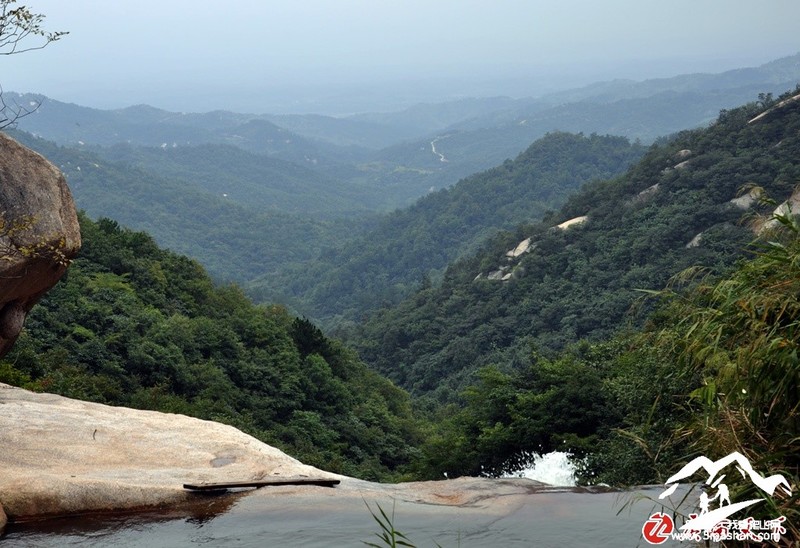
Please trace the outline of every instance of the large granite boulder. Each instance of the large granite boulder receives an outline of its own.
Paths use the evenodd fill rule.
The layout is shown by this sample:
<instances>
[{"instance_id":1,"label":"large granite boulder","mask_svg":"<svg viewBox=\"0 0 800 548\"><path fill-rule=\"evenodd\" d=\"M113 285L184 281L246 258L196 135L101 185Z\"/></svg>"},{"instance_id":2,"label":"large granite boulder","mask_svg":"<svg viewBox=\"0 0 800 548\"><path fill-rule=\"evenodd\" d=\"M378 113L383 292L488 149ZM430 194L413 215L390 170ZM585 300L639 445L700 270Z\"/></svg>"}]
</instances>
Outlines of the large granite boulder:
<instances>
[{"instance_id":1,"label":"large granite boulder","mask_svg":"<svg viewBox=\"0 0 800 548\"><path fill-rule=\"evenodd\" d=\"M8 352L19 334L26 314L46 291L58 281L80 248L81 240L75 205L63 174L42 156L21 145L0 132L0 357Z\"/></svg>"}]
</instances>

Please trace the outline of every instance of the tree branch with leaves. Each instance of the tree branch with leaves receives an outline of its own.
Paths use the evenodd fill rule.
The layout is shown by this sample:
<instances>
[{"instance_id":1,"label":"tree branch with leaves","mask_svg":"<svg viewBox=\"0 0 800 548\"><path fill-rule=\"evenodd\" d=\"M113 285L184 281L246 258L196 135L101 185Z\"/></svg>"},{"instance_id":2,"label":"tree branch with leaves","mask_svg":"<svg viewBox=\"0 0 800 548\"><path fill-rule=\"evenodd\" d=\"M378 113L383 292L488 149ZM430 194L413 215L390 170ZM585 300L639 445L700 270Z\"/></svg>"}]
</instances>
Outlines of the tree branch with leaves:
<instances>
[{"instance_id":1,"label":"tree branch with leaves","mask_svg":"<svg viewBox=\"0 0 800 548\"><path fill-rule=\"evenodd\" d=\"M31 11L27 6L18 6L16 0L0 0L0 55L13 55L43 48L53 42L57 41L68 33L63 31L51 32L41 28L45 16ZM36 109L30 110L16 103L10 104L4 101L2 87L0 87L0 130L13 125L16 120L31 113Z\"/></svg>"}]
</instances>

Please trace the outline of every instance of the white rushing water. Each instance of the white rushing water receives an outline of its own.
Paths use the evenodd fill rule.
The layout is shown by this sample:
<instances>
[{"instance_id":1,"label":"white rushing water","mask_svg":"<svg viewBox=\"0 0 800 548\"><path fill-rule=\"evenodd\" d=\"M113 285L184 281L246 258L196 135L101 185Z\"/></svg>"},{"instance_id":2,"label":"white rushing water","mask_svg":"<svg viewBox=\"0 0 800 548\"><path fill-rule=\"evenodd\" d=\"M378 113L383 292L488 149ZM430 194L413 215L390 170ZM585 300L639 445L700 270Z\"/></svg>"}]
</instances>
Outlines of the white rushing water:
<instances>
[{"instance_id":1,"label":"white rushing water","mask_svg":"<svg viewBox=\"0 0 800 548\"><path fill-rule=\"evenodd\" d=\"M541 455L533 453L529 455L529 460L527 465L521 469L503 476L505 477L522 477L538 481L555 486L576 486L576 464L572 461L569 453L557 451Z\"/></svg>"}]
</instances>

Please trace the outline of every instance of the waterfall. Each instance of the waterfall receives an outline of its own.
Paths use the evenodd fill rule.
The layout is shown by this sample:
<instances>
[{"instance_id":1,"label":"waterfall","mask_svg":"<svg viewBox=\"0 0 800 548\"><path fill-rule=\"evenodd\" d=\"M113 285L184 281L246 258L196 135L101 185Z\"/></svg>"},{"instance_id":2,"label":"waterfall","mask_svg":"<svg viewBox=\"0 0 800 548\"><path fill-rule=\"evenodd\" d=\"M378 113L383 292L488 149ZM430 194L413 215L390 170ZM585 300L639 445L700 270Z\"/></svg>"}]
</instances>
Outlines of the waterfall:
<instances>
[{"instance_id":1,"label":"waterfall","mask_svg":"<svg viewBox=\"0 0 800 548\"><path fill-rule=\"evenodd\" d=\"M571 458L569 453L556 451L542 455L534 453L528 454L527 464L518 470L507 474L503 476L508 478L519 477L531 479L555 486L576 486L576 465Z\"/></svg>"}]
</instances>

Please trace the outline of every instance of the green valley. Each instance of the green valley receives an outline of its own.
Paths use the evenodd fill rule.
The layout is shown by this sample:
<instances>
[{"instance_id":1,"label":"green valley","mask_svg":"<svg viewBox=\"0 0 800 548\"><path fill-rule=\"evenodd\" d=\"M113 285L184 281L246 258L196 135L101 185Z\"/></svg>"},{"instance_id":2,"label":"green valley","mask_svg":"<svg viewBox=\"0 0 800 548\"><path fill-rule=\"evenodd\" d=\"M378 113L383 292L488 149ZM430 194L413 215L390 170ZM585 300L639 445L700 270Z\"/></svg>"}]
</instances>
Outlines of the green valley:
<instances>
[{"instance_id":1,"label":"green valley","mask_svg":"<svg viewBox=\"0 0 800 548\"><path fill-rule=\"evenodd\" d=\"M51 392L85 400L189 415L230 424L305 461L328 470L375 480L396 478L412 459L420 437L408 395L366 367L353 352L327 337L309 321L292 317L280 306L255 306L234 286L215 286L200 265L191 259L158 248L148 234L124 229L109 219L94 221L81 217L83 249L66 276L35 309L13 351L0 362L0 380L34 390Z\"/></svg>"},{"instance_id":2,"label":"green valley","mask_svg":"<svg viewBox=\"0 0 800 548\"><path fill-rule=\"evenodd\" d=\"M321 253L314 261L290 265L280 272L259 277L246 284L245 289L258 300L284 302L331 327L342 329L364 315L407 296L421 284L429 284L429 278L438 279L449 263L476 250L486 239L501 230L508 230L523 222L541 217L546 211L559 207L569 194L590 181L606 179L622 172L643 153L644 148L619 137L554 133L537 141L515 159L493 169L467 177L449 189L429 194L410 207L396 211L379 219L374 227L344 244Z\"/></svg>"},{"instance_id":3,"label":"green valley","mask_svg":"<svg viewBox=\"0 0 800 548\"><path fill-rule=\"evenodd\" d=\"M114 2L42 0L48 18L21 0L0 0L0 469L0 540L15 545L282 546L381 545L558 546L700 545L797 547L800 540L800 57L796 40L800 3L760 6L731 2L636 3L470 2L238 2L232 5L145 1L124 8Z\"/></svg>"}]
</instances>

